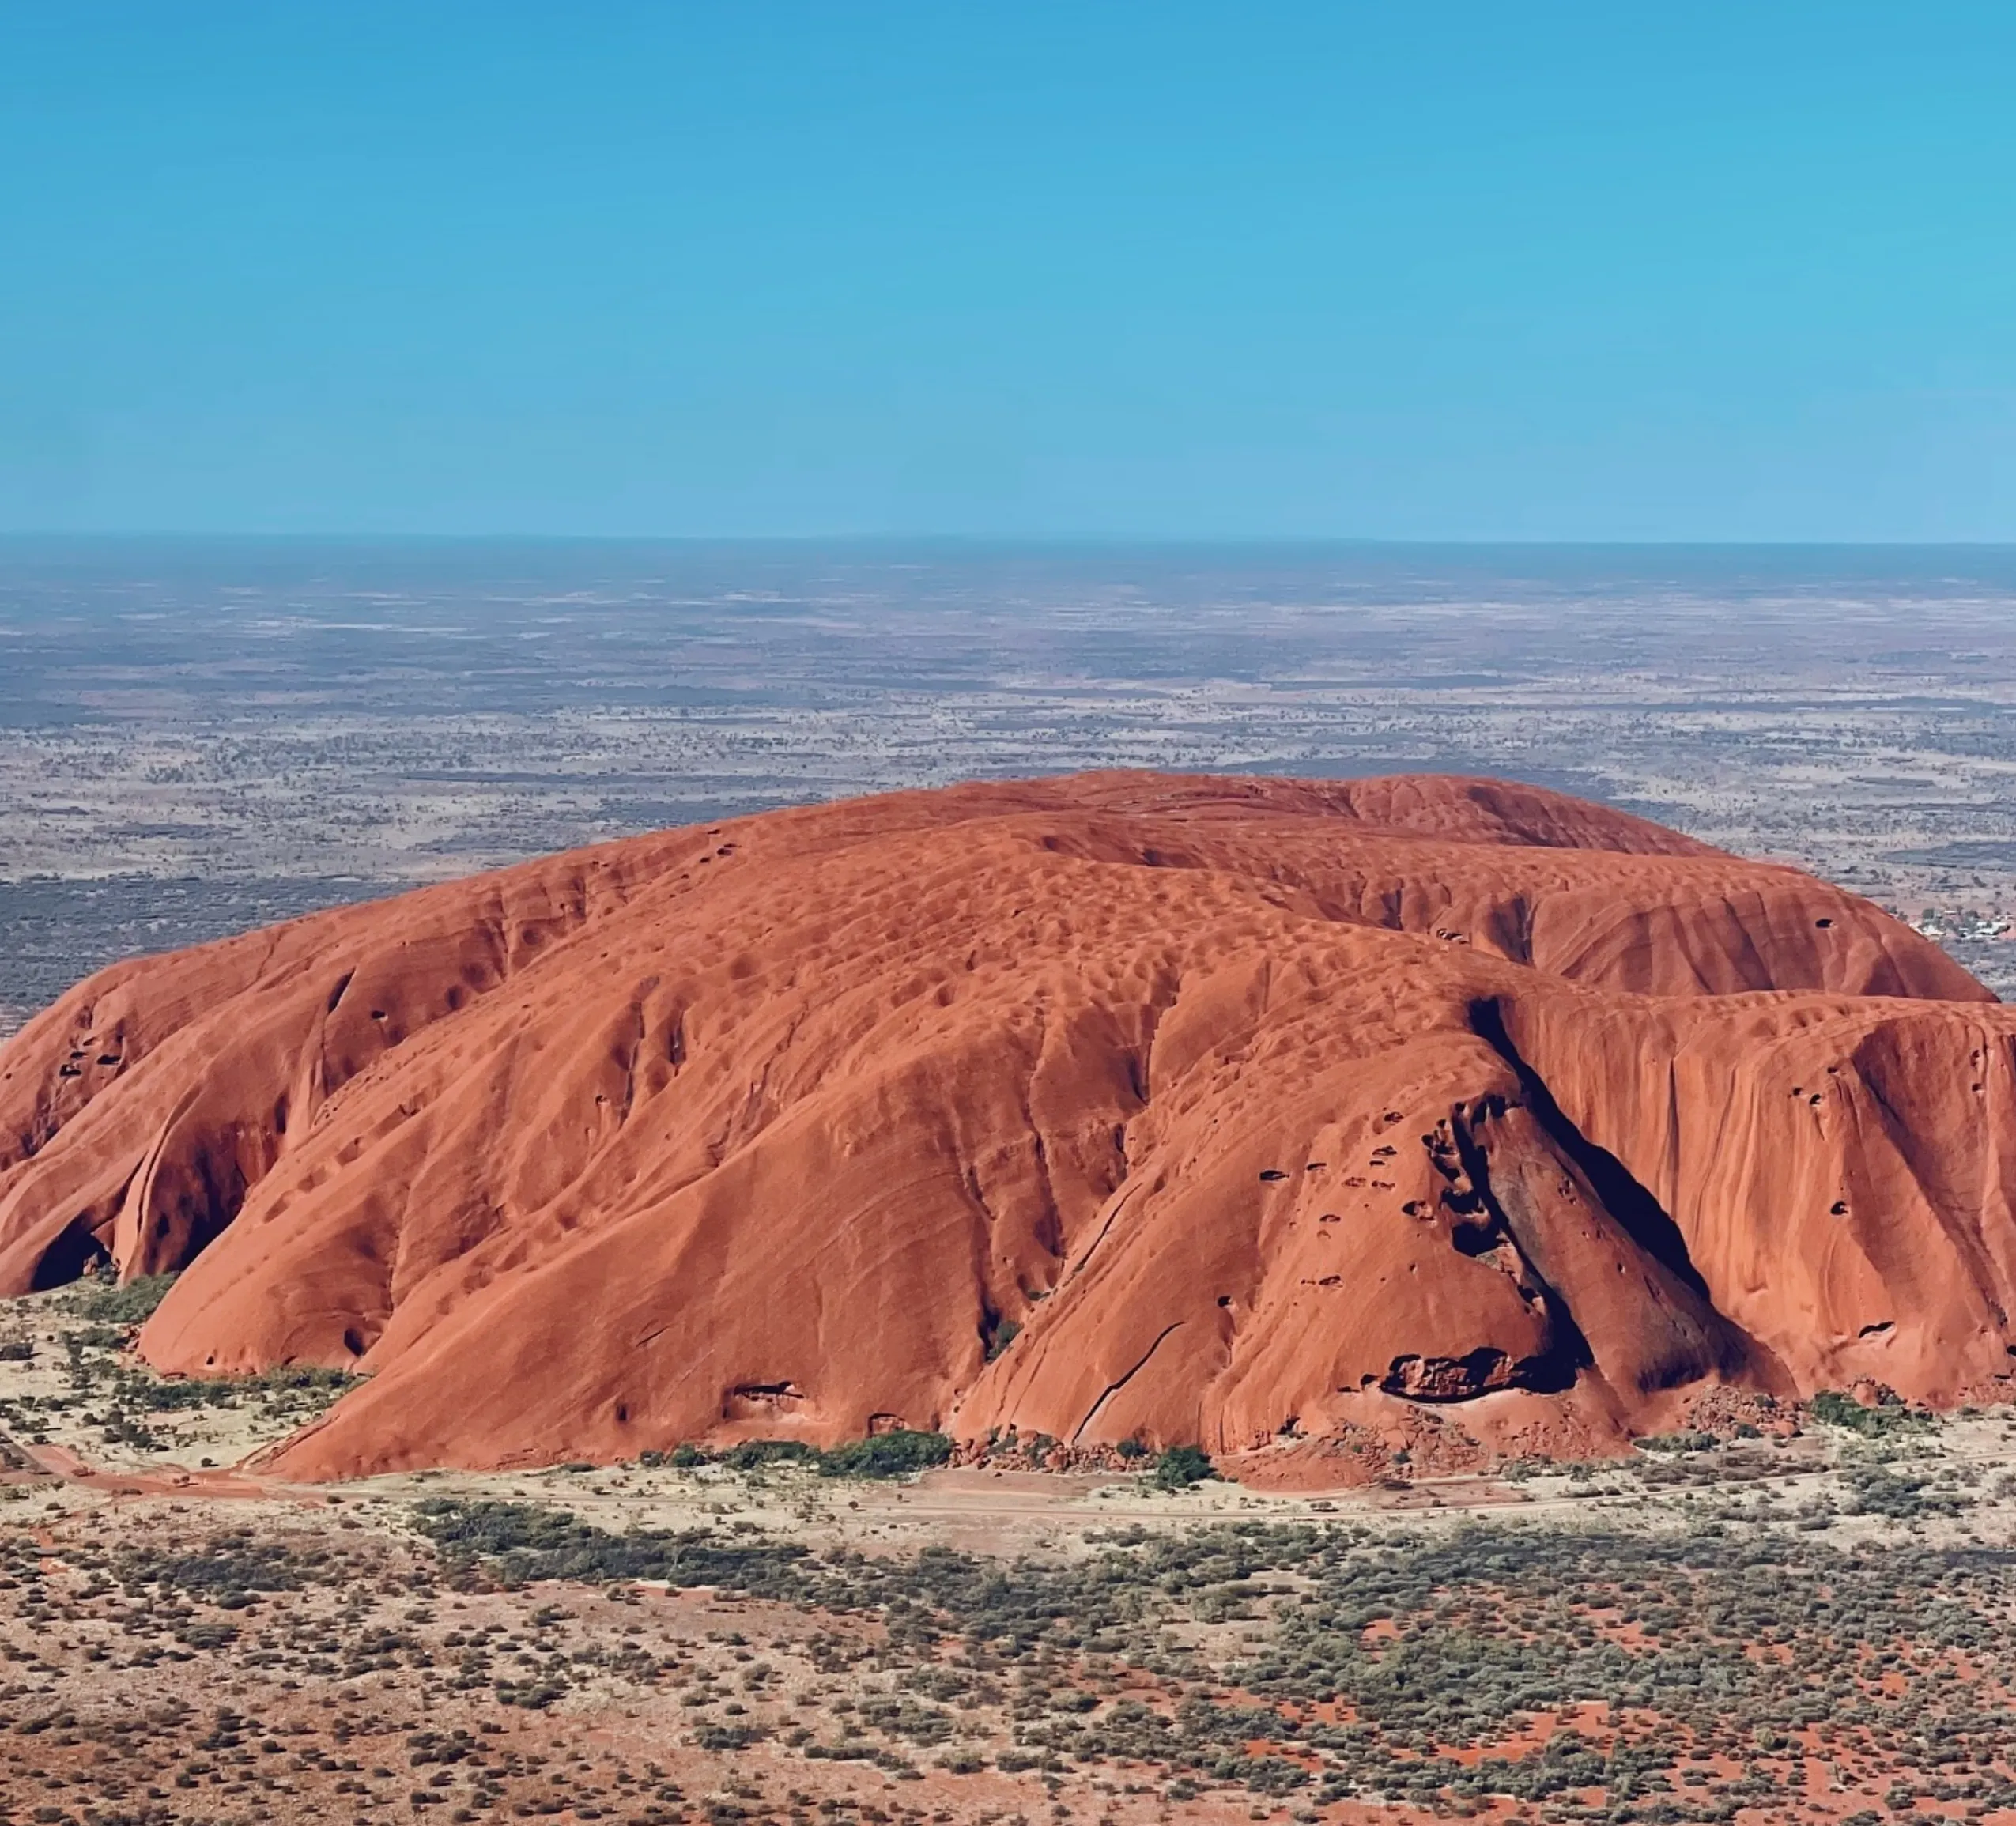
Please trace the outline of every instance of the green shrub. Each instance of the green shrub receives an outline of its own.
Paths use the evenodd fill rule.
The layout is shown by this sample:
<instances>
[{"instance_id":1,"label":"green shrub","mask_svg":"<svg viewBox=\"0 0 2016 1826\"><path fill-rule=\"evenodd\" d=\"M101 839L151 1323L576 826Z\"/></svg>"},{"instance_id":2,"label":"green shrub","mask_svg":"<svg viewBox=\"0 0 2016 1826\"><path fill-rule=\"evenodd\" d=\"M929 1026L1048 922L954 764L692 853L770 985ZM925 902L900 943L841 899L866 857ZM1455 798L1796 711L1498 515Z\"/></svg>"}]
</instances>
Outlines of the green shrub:
<instances>
[{"instance_id":1,"label":"green shrub","mask_svg":"<svg viewBox=\"0 0 2016 1826\"><path fill-rule=\"evenodd\" d=\"M886 1478L909 1475L946 1463L952 1455L955 1443L947 1436L935 1432L901 1429L848 1443L819 1455L818 1469L822 1476Z\"/></svg>"},{"instance_id":2,"label":"green shrub","mask_svg":"<svg viewBox=\"0 0 2016 1826\"><path fill-rule=\"evenodd\" d=\"M1894 1472L1876 1464L1848 1468L1843 1478L1854 1496L1854 1511L1907 1521L1928 1515L1956 1515L1973 1506L1973 1500L1957 1492L1928 1488L1929 1480L1922 1474L1910 1471Z\"/></svg>"},{"instance_id":3,"label":"green shrub","mask_svg":"<svg viewBox=\"0 0 2016 1826\"><path fill-rule=\"evenodd\" d=\"M734 1470L749 1471L776 1462L804 1462L820 1457L816 1449L802 1441L772 1439L744 1441L718 1454L715 1461Z\"/></svg>"},{"instance_id":4,"label":"green shrub","mask_svg":"<svg viewBox=\"0 0 2016 1826\"><path fill-rule=\"evenodd\" d=\"M1158 1457L1151 1478L1156 1487L1169 1492L1188 1488L1214 1476L1212 1463L1200 1446L1186 1445L1168 1447Z\"/></svg>"},{"instance_id":5,"label":"green shrub","mask_svg":"<svg viewBox=\"0 0 2016 1826\"><path fill-rule=\"evenodd\" d=\"M1632 1442L1640 1451L1667 1454L1712 1451L1719 1443L1712 1432L1690 1431L1667 1435L1640 1436Z\"/></svg>"},{"instance_id":6,"label":"green shrub","mask_svg":"<svg viewBox=\"0 0 2016 1826\"><path fill-rule=\"evenodd\" d=\"M64 1303L70 1312L85 1319L115 1325L138 1326L151 1317L179 1277L176 1272L136 1278L121 1285L93 1277L82 1283Z\"/></svg>"},{"instance_id":7,"label":"green shrub","mask_svg":"<svg viewBox=\"0 0 2016 1826\"><path fill-rule=\"evenodd\" d=\"M1934 1424L1931 1416L1907 1408L1898 1398L1886 1391L1874 1406L1866 1406L1847 1394L1825 1389L1817 1393L1808 1405L1808 1413L1814 1420L1870 1436L1931 1429Z\"/></svg>"},{"instance_id":8,"label":"green shrub","mask_svg":"<svg viewBox=\"0 0 2016 1826\"><path fill-rule=\"evenodd\" d=\"M648 1452L640 1454L638 1462L647 1468L664 1466L685 1469L715 1463L734 1471L754 1472L779 1464L799 1465L825 1477L889 1478L906 1476L947 1462L953 1452L954 1441L939 1433L902 1429L844 1443L825 1452L805 1442L789 1439L746 1440L715 1452L691 1443L681 1444L668 1453Z\"/></svg>"},{"instance_id":9,"label":"green shrub","mask_svg":"<svg viewBox=\"0 0 2016 1826\"><path fill-rule=\"evenodd\" d=\"M316 1365L292 1364L279 1366L244 1380L241 1386L252 1391L278 1393L287 1392L323 1393L343 1390L364 1379L347 1371Z\"/></svg>"},{"instance_id":10,"label":"green shrub","mask_svg":"<svg viewBox=\"0 0 2016 1826\"><path fill-rule=\"evenodd\" d=\"M130 1371L121 1371L117 1380L117 1394L143 1412L157 1412L237 1406L243 1398L261 1398L277 1402L289 1409L297 1405L326 1405L364 1379L342 1371L313 1365L281 1365L253 1376L159 1379Z\"/></svg>"}]
</instances>

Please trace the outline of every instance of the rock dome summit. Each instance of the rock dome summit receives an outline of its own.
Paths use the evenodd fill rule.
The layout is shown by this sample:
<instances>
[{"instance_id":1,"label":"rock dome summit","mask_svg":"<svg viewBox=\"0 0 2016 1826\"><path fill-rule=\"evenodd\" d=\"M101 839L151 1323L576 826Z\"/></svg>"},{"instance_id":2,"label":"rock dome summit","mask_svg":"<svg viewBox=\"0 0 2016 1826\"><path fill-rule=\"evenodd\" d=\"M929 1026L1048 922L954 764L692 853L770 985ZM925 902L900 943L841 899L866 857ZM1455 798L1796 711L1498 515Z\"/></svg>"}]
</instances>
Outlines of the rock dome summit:
<instances>
[{"instance_id":1,"label":"rock dome summit","mask_svg":"<svg viewBox=\"0 0 2016 1826\"><path fill-rule=\"evenodd\" d=\"M1330 782L1111 773L858 799L613 843L102 971L0 1045L0 1293L53 1287L108 1260L125 1277L183 1270L138 1343L158 1370L203 1377L311 1363L369 1375L270 1461L281 1473L319 1479L436 1465L488 1469L775 1437L828 1445L900 1425L976 1440L1011 1428L1078 1446L1195 1443L1256 1473L1426 1414L1495 1452L1588 1452L1676 1424L1712 1391L1785 1399L1866 1382L1935 1405L2005 1389L2016 1344L2016 1017L1936 948L1867 902L1788 868L1743 861L1621 813L1520 784L1435 776Z\"/></svg>"}]
</instances>

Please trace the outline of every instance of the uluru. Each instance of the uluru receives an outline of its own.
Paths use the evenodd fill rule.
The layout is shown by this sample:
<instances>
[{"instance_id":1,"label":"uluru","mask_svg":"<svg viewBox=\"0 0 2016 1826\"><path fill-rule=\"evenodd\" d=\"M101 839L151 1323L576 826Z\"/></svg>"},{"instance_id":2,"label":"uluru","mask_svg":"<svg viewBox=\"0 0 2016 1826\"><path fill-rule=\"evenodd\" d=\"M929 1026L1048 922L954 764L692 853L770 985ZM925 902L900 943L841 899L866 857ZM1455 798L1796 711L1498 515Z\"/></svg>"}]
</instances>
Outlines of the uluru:
<instances>
[{"instance_id":1,"label":"uluru","mask_svg":"<svg viewBox=\"0 0 2016 1826\"><path fill-rule=\"evenodd\" d=\"M777 1437L826 1446L895 1427L1103 1447L1188 1444L1252 1466L1412 1414L1438 1416L1497 1452L1595 1450L1677 1422L1712 1392L1781 1402L1863 1383L1937 1405L2005 1391L2016 1342L2016 1017L1936 947L1871 904L1790 868L1741 859L1625 813L1525 785L1438 775L1336 781L1112 772L849 800L619 841L102 971L0 1045L0 1294L47 1288L108 1264L124 1278L180 1271L138 1345L160 1371L206 1377L316 1364L365 1379L269 1461L280 1474L325 1479L438 1465L487 1469Z\"/></svg>"}]
</instances>

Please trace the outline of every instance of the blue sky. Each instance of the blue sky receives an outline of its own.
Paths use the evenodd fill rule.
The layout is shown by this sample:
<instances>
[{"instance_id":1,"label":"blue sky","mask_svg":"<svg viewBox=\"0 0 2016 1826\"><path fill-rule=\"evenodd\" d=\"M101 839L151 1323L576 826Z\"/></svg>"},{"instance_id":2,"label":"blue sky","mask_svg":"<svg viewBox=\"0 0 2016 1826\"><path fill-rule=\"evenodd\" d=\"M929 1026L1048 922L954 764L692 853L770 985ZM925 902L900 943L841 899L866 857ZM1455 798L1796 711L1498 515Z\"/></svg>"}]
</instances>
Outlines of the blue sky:
<instances>
[{"instance_id":1,"label":"blue sky","mask_svg":"<svg viewBox=\"0 0 2016 1826\"><path fill-rule=\"evenodd\" d=\"M1777 3L1385 5L573 4L0 4L0 529L231 531L1604 539L2016 540L2016 6Z\"/></svg>"}]
</instances>

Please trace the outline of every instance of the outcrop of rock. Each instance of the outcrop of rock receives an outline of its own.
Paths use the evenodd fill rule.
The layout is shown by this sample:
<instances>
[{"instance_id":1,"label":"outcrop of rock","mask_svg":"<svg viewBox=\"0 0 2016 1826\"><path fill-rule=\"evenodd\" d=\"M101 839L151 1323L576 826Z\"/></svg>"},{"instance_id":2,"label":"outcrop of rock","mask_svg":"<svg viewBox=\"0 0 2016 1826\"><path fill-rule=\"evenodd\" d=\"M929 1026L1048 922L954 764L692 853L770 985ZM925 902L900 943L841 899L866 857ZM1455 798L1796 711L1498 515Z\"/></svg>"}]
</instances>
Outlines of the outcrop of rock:
<instances>
[{"instance_id":1,"label":"outcrop of rock","mask_svg":"<svg viewBox=\"0 0 2016 1826\"><path fill-rule=\"evenodd\" d=\"M1435 776L1337 783L1110 774L848 802L613 843L105 971L0 1048L0 1292L54 1285L108 1256L125 1276L187 1269L140 1339L157 1367L198 1376L311 1362L370 1375L274 1463L315 1478L436 1464L493 1467L772 1436L829 1443L893 1425L1261 1452L1433 1411L1503 1449L1586 1449L1660 1424L1717 1384L1788 1396L1867 1379L1935 1402L1995 1386L2016 1340L2016 1017L1935 948L1869 904L1788 869L1743 862L1625 815L1523 786Z\"/></svg>"}]
</instances>

